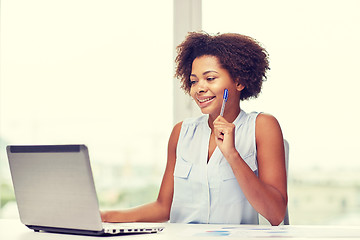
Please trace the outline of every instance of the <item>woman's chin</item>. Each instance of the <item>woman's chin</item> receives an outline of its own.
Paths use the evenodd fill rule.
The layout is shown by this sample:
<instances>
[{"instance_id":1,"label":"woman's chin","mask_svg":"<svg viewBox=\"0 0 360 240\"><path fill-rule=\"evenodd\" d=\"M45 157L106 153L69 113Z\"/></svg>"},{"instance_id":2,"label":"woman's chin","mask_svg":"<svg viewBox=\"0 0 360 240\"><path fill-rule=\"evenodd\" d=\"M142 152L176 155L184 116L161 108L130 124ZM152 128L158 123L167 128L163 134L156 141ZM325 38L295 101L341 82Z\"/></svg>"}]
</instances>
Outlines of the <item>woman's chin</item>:
<instances>
[{"instance_id":1,"label":"woman's chin","mask_svg":"<svg viewBox=\"0 0 360 240\"><path fill-rule=\"evenodd\" d=\"M207 114L211 115L215 113L213 112L217 112L216 111L206 108L202 108L200 109L202 113L203 114Z\"/></svg>"}]
</instances>

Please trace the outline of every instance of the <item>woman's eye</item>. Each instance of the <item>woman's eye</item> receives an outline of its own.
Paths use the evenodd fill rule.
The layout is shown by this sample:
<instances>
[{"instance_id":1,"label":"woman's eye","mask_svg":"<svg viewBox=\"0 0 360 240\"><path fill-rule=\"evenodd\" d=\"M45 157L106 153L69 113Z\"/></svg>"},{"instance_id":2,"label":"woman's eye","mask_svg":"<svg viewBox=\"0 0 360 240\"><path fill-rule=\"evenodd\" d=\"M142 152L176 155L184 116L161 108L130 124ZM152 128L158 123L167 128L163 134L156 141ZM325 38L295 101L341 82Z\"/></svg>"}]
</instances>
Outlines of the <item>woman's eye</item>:
<instances>
[{"instance_id":1,"label":"woman's eye","mask_svg":"<svg viewBox=\"0 0 360 240\"><path fill-rule=\"evenodd\" d=\"M215 80L215 77L208 77L207 79L208 81L212 81Z\"/></svg>"},{"instance_id":2,"label":"woman's eye","mask_svg":"<svg viewBox=\"0 0 360 240\"><path fill-rule=\"evenodd\" d=\"M195 80L190 80L190 85L193 85L197 82Z\"/></svg>"}]
</instances>

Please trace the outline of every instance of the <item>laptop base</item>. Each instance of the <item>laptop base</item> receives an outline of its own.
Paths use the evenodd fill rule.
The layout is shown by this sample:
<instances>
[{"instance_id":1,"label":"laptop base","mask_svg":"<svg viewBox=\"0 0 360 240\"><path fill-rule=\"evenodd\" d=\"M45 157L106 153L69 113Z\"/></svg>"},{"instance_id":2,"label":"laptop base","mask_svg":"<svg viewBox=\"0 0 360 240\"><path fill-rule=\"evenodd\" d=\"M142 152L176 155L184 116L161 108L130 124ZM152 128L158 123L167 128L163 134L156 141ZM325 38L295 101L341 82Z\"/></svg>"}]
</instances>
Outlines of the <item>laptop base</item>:
<instances>
[{"instance_id":1,"label":"laptop base","mask_svg":"<svg viewBox=\"0 0 360 240\"><path fill-rule=\"evenodd\" d=\"M159 229L156 231L131 231L131 232L120 229L120 232L118 231L111 233L107 233L103 230L99 231L86 230L74 229L62 228L48 227L42 226L26 225L28 228L34 230L34 232L46 232L64 234L80 235L97 236L106 236L123 235L138 234L142 234L157 233L157 232L162 230L163 229Z\"/></svg>"}]
</instances>

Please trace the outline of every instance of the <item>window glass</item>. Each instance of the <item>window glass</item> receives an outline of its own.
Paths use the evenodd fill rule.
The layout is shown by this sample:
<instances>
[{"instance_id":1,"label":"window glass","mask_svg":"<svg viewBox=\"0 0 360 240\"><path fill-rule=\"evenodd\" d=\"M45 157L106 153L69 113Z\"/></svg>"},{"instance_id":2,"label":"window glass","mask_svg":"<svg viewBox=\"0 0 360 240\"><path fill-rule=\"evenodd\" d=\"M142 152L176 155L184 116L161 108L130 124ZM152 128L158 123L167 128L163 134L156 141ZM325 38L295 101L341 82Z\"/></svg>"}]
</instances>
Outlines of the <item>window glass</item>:
<instances>
[{"instance_id":1,"label":"window glass","mask_svg":"<svg viewBox=\"0 0 360 240\"><path fill-rule=\"evenodd\" d=\"M358 70L360 50L360 31L358 25L360 18L358 12L360 2L355 0L336 1L318 0L293 1L281 0L270 1L264 0L247 1L239 0L225 0L220 2L215 0L203 0L203 29L210 33L236 32L255 37L267 50L270 57L270 71L262 92L258 99L253 99L242 103L242 108L249 111L269 112L279 119L285 138L290 142L289 198L290 224L360 224L360 209L359 202L360 192L358 187L360 180L359 176L360 164L358 152L360 129L359 125L360 119L356 104L360 102L360 96L357 92L360 87Z\"/></svg>"},{"instance_id":2,"label":"window glass","mask_svg":"<svg viewBox=\"0 0 360 240\"><path fill-rule=\"evenodd\" d=\"M128 207L155 200L165 166L167 142L172 126L173 32L172 19L173 10L172 1L162 0L147 1L87 0L57 0L53 1L41 0L2 0L1 5L1 56L0 123L0 181L1 217L10 217L15 215L16 211L5 149L7 144L68 144L79 143L88 145L101 208Z\"/></svg>"}]
</instances>

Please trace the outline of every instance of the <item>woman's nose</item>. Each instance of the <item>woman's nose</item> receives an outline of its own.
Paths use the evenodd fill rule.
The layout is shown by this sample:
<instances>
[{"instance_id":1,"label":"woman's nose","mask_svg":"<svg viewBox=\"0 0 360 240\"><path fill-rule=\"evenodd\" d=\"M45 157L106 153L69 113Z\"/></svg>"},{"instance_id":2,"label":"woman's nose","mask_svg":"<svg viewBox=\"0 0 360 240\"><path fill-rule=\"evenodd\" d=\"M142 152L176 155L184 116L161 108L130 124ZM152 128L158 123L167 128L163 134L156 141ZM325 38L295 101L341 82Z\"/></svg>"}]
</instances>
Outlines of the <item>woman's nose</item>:
<instances>
[{"instance_id":1,"label":"woman's nose","mask_svg":"<svg viewBox=\"0 0 360 240\"><path fill-rule=\"evenodd\" d=\"M206 81L200 80L197 85L197 93L202 93L207 91Z\"/></svg>"}]
</instances>

